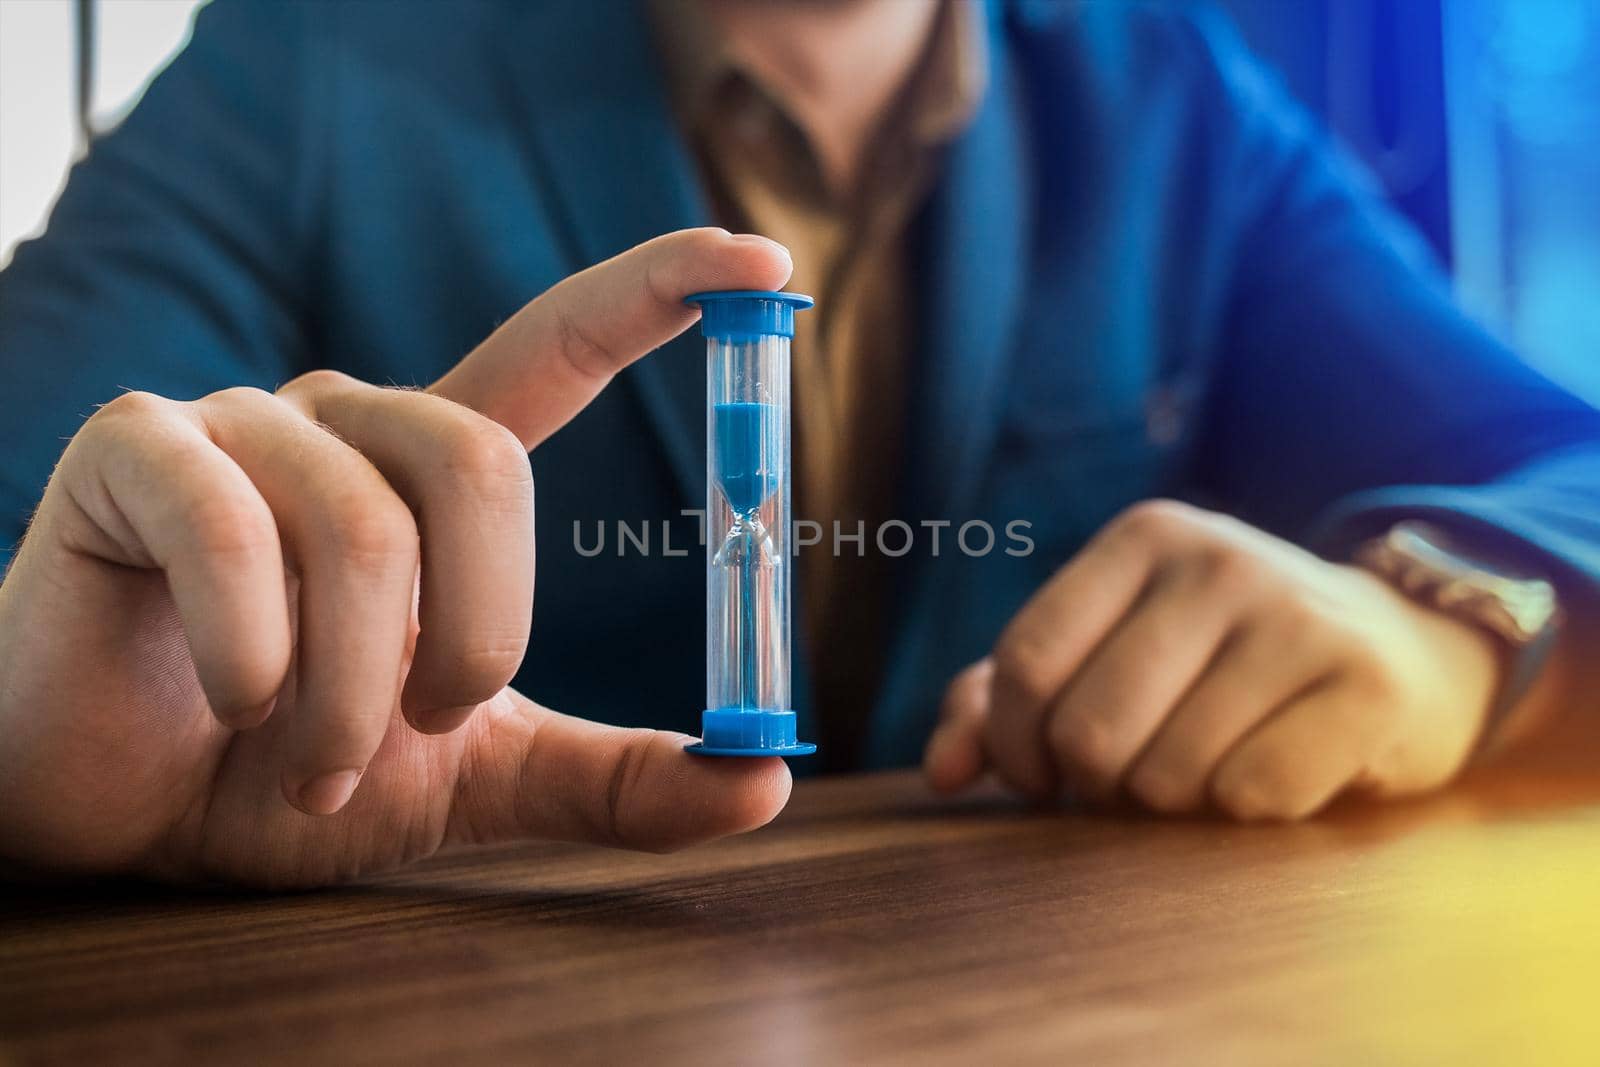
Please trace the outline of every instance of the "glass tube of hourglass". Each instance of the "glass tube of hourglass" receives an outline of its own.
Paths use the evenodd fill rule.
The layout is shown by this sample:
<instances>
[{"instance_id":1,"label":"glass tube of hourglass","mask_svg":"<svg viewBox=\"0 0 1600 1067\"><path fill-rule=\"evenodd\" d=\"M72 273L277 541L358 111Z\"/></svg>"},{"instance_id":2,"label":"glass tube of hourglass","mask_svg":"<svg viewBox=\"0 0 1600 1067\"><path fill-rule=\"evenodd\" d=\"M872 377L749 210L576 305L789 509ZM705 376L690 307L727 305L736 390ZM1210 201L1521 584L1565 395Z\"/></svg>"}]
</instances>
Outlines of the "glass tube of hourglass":
<instances>
[{"instance_id":1,"label":"glass tube of hourglass","mask_svg":"<svg viewBox=\"0 0 1600 1067\"><path fill-rule=\"evenodd\" d=\"M707 708L779 712L791 708L789 676L791 563L788 548L791 495L789 473L789 339L769 335L743 339L720 337L708 339L709 451L711 461L707 599L708 643Z\"/></svg>"}]
</instances>

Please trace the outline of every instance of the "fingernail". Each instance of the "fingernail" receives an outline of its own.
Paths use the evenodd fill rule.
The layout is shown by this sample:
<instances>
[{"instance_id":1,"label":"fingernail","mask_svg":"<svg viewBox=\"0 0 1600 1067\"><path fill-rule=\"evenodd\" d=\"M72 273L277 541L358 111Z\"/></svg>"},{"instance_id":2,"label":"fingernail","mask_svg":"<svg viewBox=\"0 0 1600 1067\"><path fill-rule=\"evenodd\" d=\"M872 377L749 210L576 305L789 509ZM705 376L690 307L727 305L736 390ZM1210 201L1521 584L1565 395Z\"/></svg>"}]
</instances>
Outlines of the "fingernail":
<instances>
[{"instance_id":1,"label":"fingernail","mask_svg":"<svg viewBox=\"0 0 1600 1067\"><path fill-rule=\"evenodd\" d=\"M347 770L330 773L316 777L305 783L298 792L299 806L309 814L320 815L333 814L342 808L352 795L361 777L361 771Z\"/></svg>"},{"instance_id":2,"label":"fingernail","mask_svg":"<svg viewBox=\"0 0 1600 1067\"><path fill-rule=\"evenodd\" d=\"M976 774L976 770L968 770L971 760L961 743L959 732L948 727L940 727L931 737L924 755L924 772L931 785L938 791L947 792L956 790L967 784Z\"/></svg>"},{"instance_id":3,"label":"fingernail","mask_svg":"<svg viewBox=\"0 0 1600 1067\"><path fill-rule=\"evenodd\" d=\"M433 735L449 733L463 724L471 715L479 705L470 705L455 707L406 710L405 714L408 722L420 733Z\"/></svg>"},{"instance_id":4,"label":"fingernail","mask_svg":"<svg viewBox=\"0 0 1600 1067\"><path fill-rule=\"evenodd\" d=\"M231 717L231 728L242 731L255 728L265 722L275 708L276 695L262 704L255 707L235 712Z\"/></svg>"},{"instance_id":5,"label":"fingernail","mask_svg":"<svg viewBox=\"0 0 1600 1067\"><path fill-rule=\"evenodd\" d=\"M790 255L787 247L776 241L758 234L737 234L732 237L733 241L749 244L758 244L767 246L782 252L786 256Z\"/></svg>"}]
</instances>

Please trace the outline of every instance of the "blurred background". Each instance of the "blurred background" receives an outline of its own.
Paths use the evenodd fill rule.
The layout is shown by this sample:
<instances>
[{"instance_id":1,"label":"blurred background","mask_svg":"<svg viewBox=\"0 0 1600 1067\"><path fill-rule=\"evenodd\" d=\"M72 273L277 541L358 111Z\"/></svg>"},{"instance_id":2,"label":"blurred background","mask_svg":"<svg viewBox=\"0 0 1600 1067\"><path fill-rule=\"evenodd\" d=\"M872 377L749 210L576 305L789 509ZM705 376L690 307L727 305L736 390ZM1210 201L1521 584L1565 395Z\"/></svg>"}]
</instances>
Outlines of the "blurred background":
<instances>
[{"instance_id":1,"label":"blurred background","mask_svg":"<svg viewBox=\"0 0 1600 1067\"><path fill-rule=\"evenodd\" d=\"M1399 208L1416 222L1453 273L1464 302L1549 375L1600 404L1600 0L1218 0L1284 81L1368 165ZM93 134L112 127L137 100L147 80L185 43L194 13L206 0L0 0L0 266L18 241L41 231L68 168Z\"/></svg>"}]
</instances>

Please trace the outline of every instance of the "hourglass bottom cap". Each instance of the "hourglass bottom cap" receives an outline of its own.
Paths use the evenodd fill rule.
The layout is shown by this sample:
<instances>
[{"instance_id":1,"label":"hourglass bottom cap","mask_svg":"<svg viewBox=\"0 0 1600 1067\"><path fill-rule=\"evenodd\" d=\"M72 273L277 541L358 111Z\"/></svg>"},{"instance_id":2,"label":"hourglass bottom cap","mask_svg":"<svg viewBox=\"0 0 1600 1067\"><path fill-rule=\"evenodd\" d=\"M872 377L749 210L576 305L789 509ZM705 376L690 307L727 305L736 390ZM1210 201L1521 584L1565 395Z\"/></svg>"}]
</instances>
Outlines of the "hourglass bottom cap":
<instances>
[{"instance_id":1,"label":"hourglass bottom cap","mask_svg":"<svg viewBox=\"0 0 1600 1067\"><path fill-rule=\"evenodd\" d=\"M800 756L813 754L816 750L816 744L797 741L797 717L795 712L784 710L754 710L735 708L706 709L703 714L701 743L689 746L688 751L707 756L761 757L766 756Z\"/></svg>"}]
</instances>

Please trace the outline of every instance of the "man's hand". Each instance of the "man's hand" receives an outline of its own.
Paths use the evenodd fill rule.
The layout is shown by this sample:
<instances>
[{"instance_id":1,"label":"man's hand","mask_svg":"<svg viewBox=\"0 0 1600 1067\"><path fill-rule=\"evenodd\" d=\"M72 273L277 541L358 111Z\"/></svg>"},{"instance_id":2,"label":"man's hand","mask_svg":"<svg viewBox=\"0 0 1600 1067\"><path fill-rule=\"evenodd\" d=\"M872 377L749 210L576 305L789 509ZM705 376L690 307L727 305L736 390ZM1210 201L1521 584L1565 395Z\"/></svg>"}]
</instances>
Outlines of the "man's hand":
<instances>
[{"instance_id":1,"label":"man's hand","mask_svg":"<svg viewBox=\"0 0 1600 1067\"><path fill-rule=\"evenodd\" d=\"M989 768L1029 797L1048 798L1064 788L1098 800L1125 794L1159 813L1192 812L1212 804L1239 818L1299 818L1316 811L1347 787L1397 795L1438 786L1459 769L1473 748L1498 680L1499 664L1492 640L1471 626L1413 603L1365 570L1333 564L1227 517L1166 501L1140 503L1116 519L1038 593L1007 627L990 655L953 680L924 767L935 788L957 790Z\"/></svg>"},{"instance_id":2,"label":"man's hand","mask_svg":"<svg viewBox=\"0 0 1600 1067\"><path fill-rule=\"evenodd\" d=\"M619 370L695 322L681 298L700 289L779 289L791 271L786 251L762 239L699 229L662 237L566 280L526 306L428 392L373 387L332 372L309 373L274 393L235 388L186 404L136 392L95 413L67 448L0 594L0 853L35 866L285 885L320 883L414 860L448 844L540 836L662 850L763 825L785 804L790 780L782 760L703 761L683 753L683 735L604 727L551 712L506 689L527 647L534 583L533 487L526 453L579 412Z\"/></svg>"}]
</instances>

